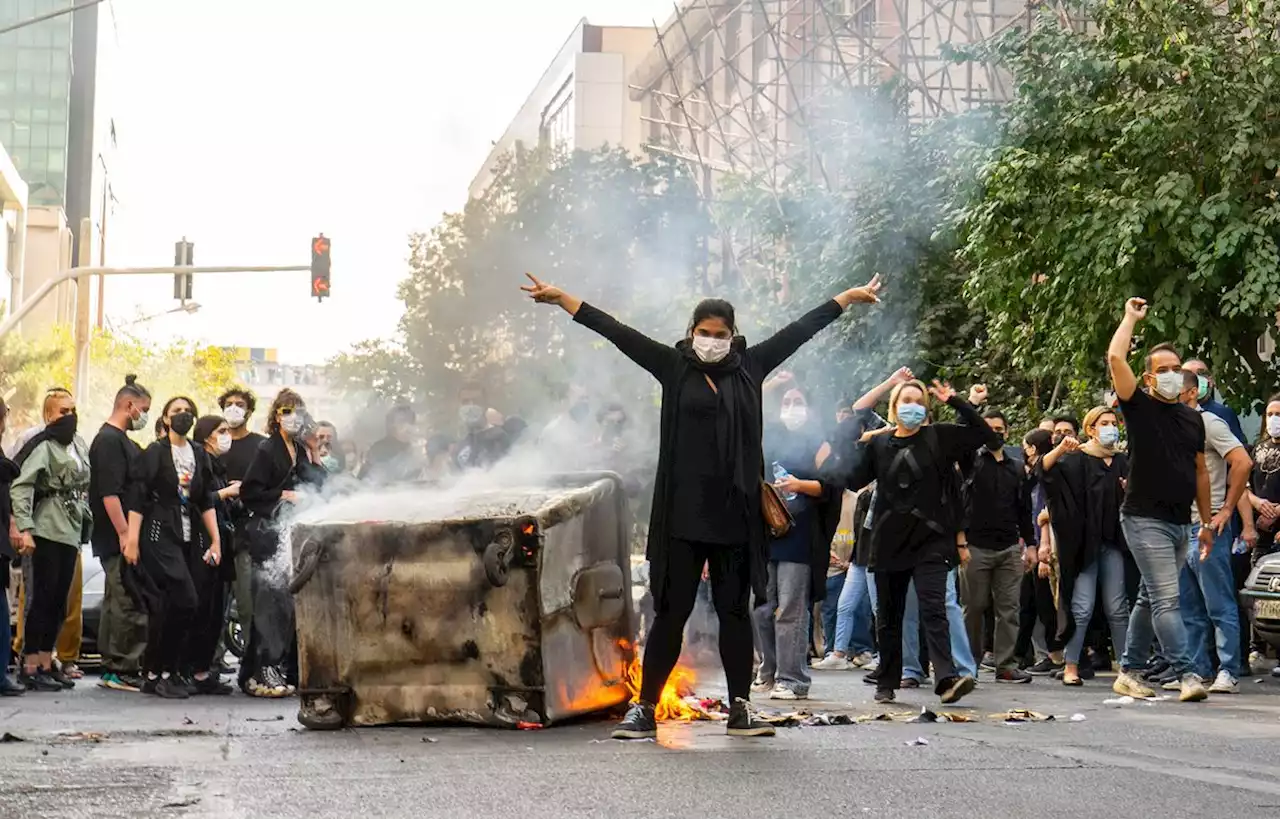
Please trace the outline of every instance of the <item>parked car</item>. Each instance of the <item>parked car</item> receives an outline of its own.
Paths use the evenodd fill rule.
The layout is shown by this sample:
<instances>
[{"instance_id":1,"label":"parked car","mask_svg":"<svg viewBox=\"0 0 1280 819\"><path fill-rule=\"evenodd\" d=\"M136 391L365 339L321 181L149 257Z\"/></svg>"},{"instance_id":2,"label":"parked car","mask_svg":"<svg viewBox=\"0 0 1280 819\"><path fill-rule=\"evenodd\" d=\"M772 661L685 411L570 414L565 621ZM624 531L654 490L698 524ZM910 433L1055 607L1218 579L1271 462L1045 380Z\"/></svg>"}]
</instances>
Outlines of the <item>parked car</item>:
<instances>
[{"instance_id":1,"label":"parked car","mask_svg":"<svg viewBox=\"0 0 1280 819\"><path fill-rule=\"evenodd\" d=\"M1245 589L1241 593L1243 600L1250 610L1255 629L1267 643L1280 652L1280 553L1276 553L1260 559L1245 583Z\"/></svg>"}]
</instances>

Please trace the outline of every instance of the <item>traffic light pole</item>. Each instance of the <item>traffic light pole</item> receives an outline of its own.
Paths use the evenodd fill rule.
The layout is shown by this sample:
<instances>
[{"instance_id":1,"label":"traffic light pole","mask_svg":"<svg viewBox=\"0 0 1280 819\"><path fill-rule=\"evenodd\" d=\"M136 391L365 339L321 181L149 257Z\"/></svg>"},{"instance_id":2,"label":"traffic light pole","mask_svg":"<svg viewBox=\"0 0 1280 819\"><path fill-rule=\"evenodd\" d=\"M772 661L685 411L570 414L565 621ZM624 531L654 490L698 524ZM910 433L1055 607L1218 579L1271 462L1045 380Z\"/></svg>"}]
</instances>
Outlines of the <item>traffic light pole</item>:
<instances>
[{"instance_id":1,"label":"traffic light pole","mask_svg":"<svg viewBox=\"0 0 1280 819\"><path fill-rule=\"evenodd\" d=\"M22 319L59 286L68 282L77 282L77 306L75 326L75 393L80 394L87 385L89 337L89 283L92 276L166 275L170 276L180 273L195 275L245 273L310 272L310 265L288 266L225 266L203 267L79 267L66 270L42 284L30 297L24 300L0 326L0 339L4 338L21 323ZM82 245L81 258L90 258Z\"/></svg>"}]
</instances>

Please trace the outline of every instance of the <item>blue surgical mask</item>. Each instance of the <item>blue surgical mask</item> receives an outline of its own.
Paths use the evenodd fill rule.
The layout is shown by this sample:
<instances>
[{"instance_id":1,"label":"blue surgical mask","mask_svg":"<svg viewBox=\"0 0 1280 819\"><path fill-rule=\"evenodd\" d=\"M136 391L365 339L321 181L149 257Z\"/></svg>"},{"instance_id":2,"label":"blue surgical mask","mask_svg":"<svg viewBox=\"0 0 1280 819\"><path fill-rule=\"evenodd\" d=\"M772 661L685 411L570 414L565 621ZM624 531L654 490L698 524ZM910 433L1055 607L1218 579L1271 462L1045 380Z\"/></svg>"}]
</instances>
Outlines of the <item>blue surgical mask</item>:
<instances>
[{"instance_id":1,"label":"blue surgical mask","mask_svg":"<svg viewBox=\"0 0 1280 819\"><path fill-rule=\"evenodd\" d=\"M909 430L919 428L923 423L927 416L927 410L922 404L900 404L897 408L897 417L900 424L905 428Z\"/></svg>"},{"instance_id":2,"label":"blue surgical mask","mask_svg":"<svg viewBox=\"0 0 1280 819\"><path fill-rule=\"evenodd\" d=\"M1099 442L1102 446L1110 448L1115 446L1119 439L1119 429L1115 426L1106 426L1098 428L1098 436Z\"/></svg>"}]
</instances>

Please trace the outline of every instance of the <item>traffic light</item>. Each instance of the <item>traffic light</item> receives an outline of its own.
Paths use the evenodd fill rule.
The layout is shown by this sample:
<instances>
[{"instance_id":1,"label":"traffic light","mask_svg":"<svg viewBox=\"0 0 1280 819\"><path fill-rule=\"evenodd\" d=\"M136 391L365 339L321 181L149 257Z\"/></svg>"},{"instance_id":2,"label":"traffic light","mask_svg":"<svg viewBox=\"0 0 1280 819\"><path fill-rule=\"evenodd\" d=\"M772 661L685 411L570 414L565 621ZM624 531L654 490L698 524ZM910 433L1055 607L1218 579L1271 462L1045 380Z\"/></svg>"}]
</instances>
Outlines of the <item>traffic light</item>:
<instances>
[{"instance_id":1,"label":"traffic light","mask_svg":"<svg viewBox=\"0 0 1280 819\"><path fill-rule=\"evenodd\" d=\"M331 295L330 286L331 265L330 256L330 241L322 234L312 239L311 252L311 296L320 301Z\"/></svg>"},{"instance_id":2,"label":"traffic light","mask_svg":"<svg viewBox=\"0 0 1280 819\"><path fill-rule=\"evenodd\" d=\"M175 273L174 278L174 298L183 301L191 300L193 276L189 273ZM191 266L194 264L193 257L194 244L183 239L175 244L175 267Z\"/></svg>"}]
</instances>

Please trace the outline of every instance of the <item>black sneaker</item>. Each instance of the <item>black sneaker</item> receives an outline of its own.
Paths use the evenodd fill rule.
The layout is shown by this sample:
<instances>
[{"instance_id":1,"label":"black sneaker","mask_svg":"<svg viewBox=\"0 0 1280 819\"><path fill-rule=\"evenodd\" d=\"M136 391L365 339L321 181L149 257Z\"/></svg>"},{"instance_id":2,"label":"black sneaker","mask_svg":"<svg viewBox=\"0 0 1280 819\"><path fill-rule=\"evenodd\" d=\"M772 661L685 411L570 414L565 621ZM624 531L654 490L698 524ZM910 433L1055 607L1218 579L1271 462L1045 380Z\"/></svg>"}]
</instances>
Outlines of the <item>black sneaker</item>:
<instances>
[{"instance_id":1,"label":"black sneaker","mask_svg":"<svg viewBox=\"0 0 1280 819\"><path fill-rule=\"evenodd\" d=\"M1065 662L1061 663L1055 663L1050 657L1046 657L1037 663L1025 669L1026 672L1034 676L1050 676L1055 672L1063 670L1065 666Z\"/></svg>"},{"instance_id":2,"label":"black sneaker","mask_svg":"<svg viewBox=\"0 0 1280 819\"><path fill-rule=\"evenodd\" d=\"M25 685L14 682L8 675L6 669L0 669L0 697L15 697L25 695L27 689Z\"/></svg>"},{"instance_id":3,"label":"black sneaker","mask_svg":"<svg viewBox=\"0 0 1280 819\"><path fill-rule=\"evenodd\" d=\"M156 681L154 692L156 696L166 699L187 699L190 695L186 686L179 677L162 677Z\"/></svg>"},{"instance_id":4,"label":"black sneaker","mask_svg":"<svg viewBox=\"0 0 1280 819\"><path fill-rule=\"evenodd\" d=\"M229 685L221 681L220 678L211 673L204 680L193 679L190 687L191 693L195 695L218 696L227 696L233 694L233 688Z\"/></svg>"},{"instance_id":5,"label":"black sneaker","mask_svg":"<svg viewBox=\"0 0 1280 819\"><path fill-rule=\"evenodd\" d=\"M882 704L895 703L896 697L895 691L891 689L877 689L874 696L874 702Z\"/></svg>"},{"instance_id":6,"label":"black sneaker","mask_svg":"<svg viewBox=\"0 0 1280 819\"><path fill-rule=\"evenodd\" d=\"M758 718L749 702L740 698L734 700L731 706L726 732L730 736L757 737L774 736L776 732L774 727Z\"/></svg>"},{"instance_id":7,"label":"black sneaker","mask_svg":"<svg viewBox=\"0 0 1280 819\"><path fill-rule=\"evenodd\" d=\"M126 690L131 689L134 691L141 691L145 681L143 675L139 673L124 672L116 674L116 678L126 686Z\"/></svg>"},{"instance_id":8,"label":"black sneaker","mask_svg":"<svg viewBox=\"0 0 1280 819\"><path fill-rule=\"evenodd\" d=\"M908 677L903 677L900 681L900 688L905 689L918 689L921 685L920 681L914 678Z\"/></svg>"},{"instance_id":9,"label":"black sneaker","mask_svg":"<svg viewBox=\"0 0 1280 819\"><path fill-rule=\"evenodd\" d=\"M1027 684L1031 682L1033 678L1028 672L1016 669L1012 669L998 672L996 676L996 681L1000 683L1021 684Z\"/></svg>"},{"instance_id":10,"label":"black sneaker","mask_svg":"<svg viewBox=\"0 0 1280 819\"><path fill-rule=\"evenodd\" d=\"M24 670L19 677L19 682L29 691L52 693L60 692L65 690L62 684L52 677L48 671L43 669L38 669L34 674L27 674Z\"/></svg>"},{"instance_id":11,"label":"black sneaker","mask_svg":"<svg viewBox=\"0 0 1280 819\"><path fill-rule=\"evenodd\" d=\"M611 735L613 739L620 739L629 740L655 738L657 734L654 706L643 702L636 702L631 705L624 718L615 728ZM729 723L732 724L732 716Z\"/></svg>"},{"instance_id":12,"label":"black sneaker","mask_svg":"<svg viewBox=\"0 0 1280 819\"><path fill-rule=\"evenodd\" d=\"M878 669L864 675L863 682L868 685L878 685L880 671Z\"/></svg>"},{"instance_id":13,"label":"black sneaker","mask_svg":"<svg viewBox=\"0 0 1280 819\"><path fill-rule=\"evenodd\" d=\"M943 704L953 704L975 689L977 682L973 677L954 677L944 683L938 693Z\"/></svg>"},{"instance_id":14,"label":"black sneaker","mask_svg":"<svg viewBox=\"0 0 1280 819\"><path fill-rule=\"evenodd\" d=\"M56 667L44 672L48 676L59 684L62 689L67 690L74 689L76 684L74 680L65 675L61 669Z\"/></svg>"},{"instance_id":15,"label":"black sneaker","mask_svg":"<svg viewBox=\"0 0 1280 819\"><path fill-rule=\"evenodd\" d=\"M157 693L157 689L160 678L146 676L142 678L139 688L142 694L153 695Z\"/></svg>"}]
</instances>

